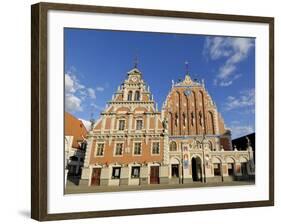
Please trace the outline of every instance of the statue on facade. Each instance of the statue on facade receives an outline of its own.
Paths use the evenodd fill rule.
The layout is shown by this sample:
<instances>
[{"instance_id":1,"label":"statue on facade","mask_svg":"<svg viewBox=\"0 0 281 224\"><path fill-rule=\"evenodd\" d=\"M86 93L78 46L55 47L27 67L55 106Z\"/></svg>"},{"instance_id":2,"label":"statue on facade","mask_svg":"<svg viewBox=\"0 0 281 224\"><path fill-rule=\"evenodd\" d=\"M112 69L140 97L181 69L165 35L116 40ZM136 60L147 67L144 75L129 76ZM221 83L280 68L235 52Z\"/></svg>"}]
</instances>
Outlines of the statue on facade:
<instances>
[{"instance_id":1,"label":"statue on facade","mask_svg":"<svg viewBox=\"0 0 281 224\"><path fill-rule=\"evenodd\" d=\"M92 117L90 120L91 126L91 130L93 130L95 123L95 121Z\"/></svg>"},{"instance_id":2,"label":"statue on facade","mask_svg":"<svg viewBox=\"0 0 281 224\"><path fill-rule=\"evenodd\" d=\"M252 151L252 148L250 138L249 140L248 136L246 136L246 142L247 140L246 147L247 145L247 150Z\"/></svg>"},{"instance_id":3,"label":"statue on facade","mask_svg":"<svg viewBox=\"0 0 281 224\"><path fill-rule=\"evenodd\" d=\"M165 117L163 121L162 122L162 123L164 130L167 130L168 126L168 121Z\"/></svg>"}]
</instances>

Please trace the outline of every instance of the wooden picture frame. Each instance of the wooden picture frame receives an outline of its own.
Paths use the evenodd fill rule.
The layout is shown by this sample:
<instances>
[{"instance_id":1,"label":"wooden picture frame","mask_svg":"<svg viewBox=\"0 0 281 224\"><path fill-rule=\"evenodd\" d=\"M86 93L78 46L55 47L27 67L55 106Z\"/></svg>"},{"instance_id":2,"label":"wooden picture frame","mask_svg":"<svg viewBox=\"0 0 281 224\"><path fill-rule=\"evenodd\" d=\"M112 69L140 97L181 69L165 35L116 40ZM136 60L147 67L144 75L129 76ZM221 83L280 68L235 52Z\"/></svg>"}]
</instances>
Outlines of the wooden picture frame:
<instances>
[{"instance_id":1,"label":"wooden picture frame","mask_svg":"<svg viewBox=\"0 0 281 224\"><path fill-rule=\"evenodd\" d=\"M274 18L268 17L246 16L217 14L176 11L153 10L149 9L125 8L67 4L45 3L40 3L32 5L31 16L31 37L32 41L31 50L31 57L32 61L31 66L31 128L32 142L31 153L31 218L41 221L67 219L73 219L103 217L150 214L178 212L197 211L221 209L272 206L274 205ZM228 203L203 204L197 205L173 206L145 208L138 208L115 210L64 213L48 214L48 198L47 179L48 175L47 168L47 157L48 153L47 134L48 119L47 115L48 111L47 86L48 81L47 70L47 64L48 58L47 51L48 35L47 30L48 22L47 15L49 10L57 10L77 12L116 14L143 16L153 16L171 18L188 18L221 21L245 22L269 24L269 117L269 193L269 199L260 201L248 201Z\"/></svg>"}]
</instances>

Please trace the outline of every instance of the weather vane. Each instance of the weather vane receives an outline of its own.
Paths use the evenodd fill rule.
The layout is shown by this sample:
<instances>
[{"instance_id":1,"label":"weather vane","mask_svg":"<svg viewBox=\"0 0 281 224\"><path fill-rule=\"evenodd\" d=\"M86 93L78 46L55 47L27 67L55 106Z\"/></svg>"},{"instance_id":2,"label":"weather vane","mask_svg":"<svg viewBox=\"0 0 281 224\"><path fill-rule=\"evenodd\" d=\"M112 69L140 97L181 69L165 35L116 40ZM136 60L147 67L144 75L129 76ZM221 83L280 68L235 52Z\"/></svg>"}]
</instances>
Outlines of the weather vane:
<instances>
[{"instance_id":1,"label":"weather vane","mask_svg":"<svg viewBox=\"0 0 281 224\"><path fill-rule=\"evenodd\" d=\"M185 66L186 72L188 75L189 70L188 72L189 68L189 62L187 61L185 61Z\"/></svg>"},{"instance_id":2,"label":"weather vane","mask_svg":"<svg viewBox=\"0 0 281 224\"><path fill-rule=\"evenodd\" d=\"M137 68L138 66L138 59L137 54L134 59L134 68Z\"/></svg>"}]
</instances>

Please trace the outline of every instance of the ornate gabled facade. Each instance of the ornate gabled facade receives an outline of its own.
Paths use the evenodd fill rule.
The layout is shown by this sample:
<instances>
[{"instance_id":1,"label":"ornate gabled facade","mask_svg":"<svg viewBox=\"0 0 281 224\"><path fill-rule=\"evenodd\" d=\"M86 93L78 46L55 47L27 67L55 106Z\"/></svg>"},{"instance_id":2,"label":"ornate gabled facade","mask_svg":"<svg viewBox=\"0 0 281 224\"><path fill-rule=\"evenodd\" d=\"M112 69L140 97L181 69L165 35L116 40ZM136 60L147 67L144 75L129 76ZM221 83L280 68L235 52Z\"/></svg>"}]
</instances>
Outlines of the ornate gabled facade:
<instances>
[{"instance_id":1,"label":"ornate gabled facade","mask_svg":"<svg viewBox=\"0 0 281 224\"><path fill-rule=\"evenodd\" d=\"M218 182L227 180L240 179L245 173L253 175L253 173L247 166L247 161L252 160L252 151L234 151L231 139L231 131L226 128L223 119L211 97L205 87L204 80L200 83L192 80L189 74L186 74L185 79L179 83L173 84L171 89L163 105L162 114L162 119L166 122L166 126L169 136L169 183L186 183L198 181L205 182ZM241 170L242 165L243 174Z\"/></svg>"},{"instance_id":2,"label":"ornate gabled facade","mask_svg":"<svg viewBox=\"0 0 281 224\"><path fill-rule=\"evenodd\" d=\"M89 179L88 185L125 185L130 184L134 185L154 183L159 183L160 179L159 176L161 163L164 163L168 155L168 148L166 148L166 157L165 154L164 145L167 145L168 137L163 131L161 119L161 113L159 112L148 87L144 81L141 73L135 66L128 74L127 78L112 97L112 100L108 102L106 109L101 114L100 119L96 122L88 136L89 146L82 178Z\"/></svg>"},{"instance_id":3,"label":"ornate gabled facade","mask_svg":"<svg viewBox=\"0 0 281 224\"><path fill-rule=\"evenodd\" d=\"M177 184L197 182L219 182L244 179L254 175L253 153L250 143L245 147L244 151L239 151L231 145L231 131L225 127L224 121L211 97L206 89L203 81L200 83L191 79L190 75L186 74L185 79L181 82L173 84L160 113L149 89L143 79L142 74L135 66L128 74L123 84L119 86L99 118L92 128L87 137L87 149L81 182L85 182L89 185L135 185L158 184Z\"/></svg>"}]
</instances>

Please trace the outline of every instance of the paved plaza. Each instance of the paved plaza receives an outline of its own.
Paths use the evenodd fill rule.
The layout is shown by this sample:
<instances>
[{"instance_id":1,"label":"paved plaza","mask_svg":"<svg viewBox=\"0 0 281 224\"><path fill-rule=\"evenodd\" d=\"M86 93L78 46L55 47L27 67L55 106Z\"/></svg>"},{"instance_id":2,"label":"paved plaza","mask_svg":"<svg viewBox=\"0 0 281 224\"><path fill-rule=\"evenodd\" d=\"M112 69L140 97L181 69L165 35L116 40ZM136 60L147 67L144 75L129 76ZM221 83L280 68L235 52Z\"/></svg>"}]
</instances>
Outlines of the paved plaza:
<instances>
[{"instance_id":1,"label":"paved plaza","mask_svg":"<svg viewBox=\"0 0 281 224\"><path fill-rule=\"evenodd\" d=\"M68 181L65 190L65 194L87 193L109 192L131 191L148 190L174 189L187 188L209 187L213 187L234 186L238 187L241 186L249 185L253 185L256 184L252 181L236 181L232 182L210 183L201 183L203 182L184 184L156 184L144 185L132 186L128 185L120 186L94 186L80 185L76 185L72 182Z\"/></svg>"}]
</instances>

